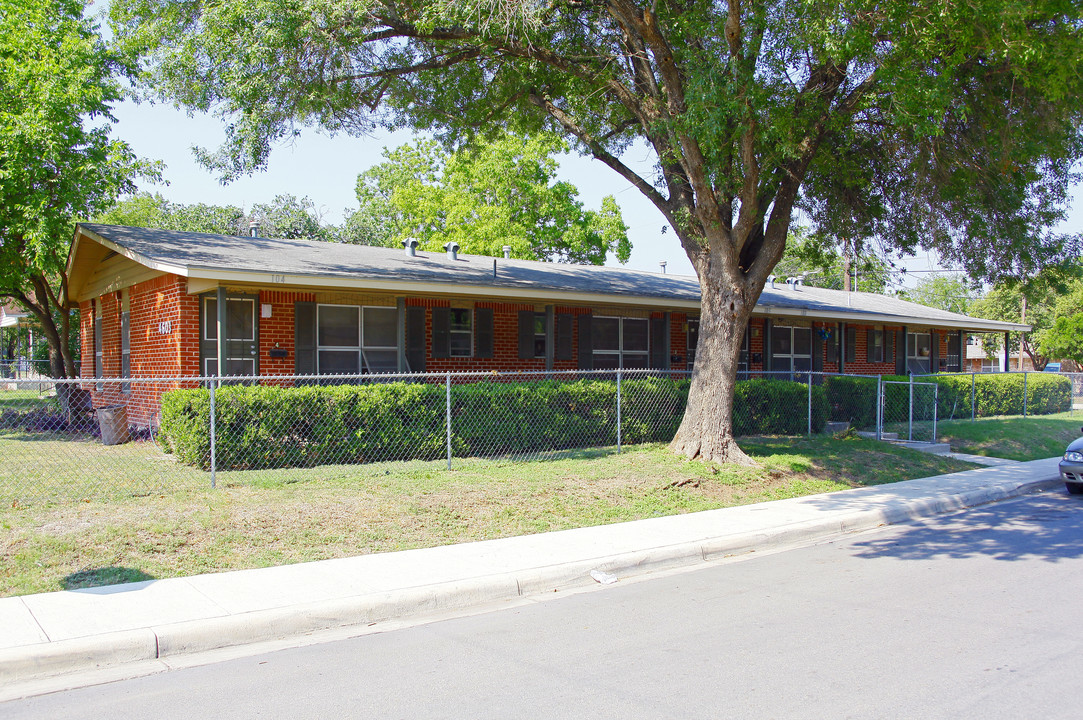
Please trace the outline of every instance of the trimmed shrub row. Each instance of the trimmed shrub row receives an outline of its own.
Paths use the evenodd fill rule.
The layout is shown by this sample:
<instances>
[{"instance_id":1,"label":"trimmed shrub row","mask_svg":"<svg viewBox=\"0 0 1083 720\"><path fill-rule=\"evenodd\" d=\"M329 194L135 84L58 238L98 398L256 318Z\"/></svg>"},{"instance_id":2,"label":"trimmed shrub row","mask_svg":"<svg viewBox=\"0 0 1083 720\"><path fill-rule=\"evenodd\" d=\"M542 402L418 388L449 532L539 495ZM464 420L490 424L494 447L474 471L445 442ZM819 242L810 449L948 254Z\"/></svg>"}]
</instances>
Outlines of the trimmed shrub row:
<instances>
[{"instance_id":1,"label":"trimmed shrub row","mask_svg":"<svg viewBox=\"0 0 1083 720\"><path fill-rule=\"evenodd\" d=\"M923 376L915 379L915 383L935 382L939 387L937 395L937 417L941 420L971 417L971 393L973 380L975 415L979 417L1023 414L1024 379L1021 373L990 373L992 374ZM847 377L827 377L824 383L832 420L849 422L857 428L875 428L877 384L875 378ZM1027 413L1037 415L1059 413L1070 409L1072 397L1070 379L1053 374L1028 373L1026 381ZM909 389L894 384L885 390L885 418L898 420L909 416ZM932 420L932 406L924 391L915 395L915 420ZM882 380L909 383L908 376L884 376Z\"/></svg>"},{"instance_id":2,"label":"trimmed shrub row","mask_svg":"<svg viewBox=\"0 0 1083 720\"><path fill-rule=\"evenodd\" d=\"M446 387L438 384L396 382L361 385L280 387L272 386L227 386L216 390L216 467L223 469L279 468L443 457L447 453ZM543 381L523 383L477 383L451 386L452 452L456 457L497 455L616 444L616 382L603 380ZM671 440L681 422L690 383L657 377L622 381L621 441L628 444ZM735 403L736 434L802 434L807 430L807 387L803 384L772 380L752 380L737 384ZM185 463L210 468L209 392L205 389L182 389L162 396L160 432L164 447ZM813 387L813 431L821 431L827 416L827 401L823 388Z\"/></svg>"}]
</instances>

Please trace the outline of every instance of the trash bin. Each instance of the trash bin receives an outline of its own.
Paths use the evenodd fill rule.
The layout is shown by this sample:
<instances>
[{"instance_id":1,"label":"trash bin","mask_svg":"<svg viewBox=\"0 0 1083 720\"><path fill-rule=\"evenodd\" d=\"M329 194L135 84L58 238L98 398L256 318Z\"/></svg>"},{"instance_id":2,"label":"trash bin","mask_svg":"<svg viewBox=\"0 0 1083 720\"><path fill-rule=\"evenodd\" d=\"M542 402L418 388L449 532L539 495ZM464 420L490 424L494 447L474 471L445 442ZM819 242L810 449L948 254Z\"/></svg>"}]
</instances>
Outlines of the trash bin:
<instances>
[{"instance_id":1,"label":"trash bin","mask_svg":"<svg viewBox=\"0 0 1083 720\"><path fill-rule=\"evenodd\" d=\"M102 444L107 446L125 443L130 439L127 423L126 410L124 405L97 408L96 413L101 433Z\"/></svg>"}]
</instances>

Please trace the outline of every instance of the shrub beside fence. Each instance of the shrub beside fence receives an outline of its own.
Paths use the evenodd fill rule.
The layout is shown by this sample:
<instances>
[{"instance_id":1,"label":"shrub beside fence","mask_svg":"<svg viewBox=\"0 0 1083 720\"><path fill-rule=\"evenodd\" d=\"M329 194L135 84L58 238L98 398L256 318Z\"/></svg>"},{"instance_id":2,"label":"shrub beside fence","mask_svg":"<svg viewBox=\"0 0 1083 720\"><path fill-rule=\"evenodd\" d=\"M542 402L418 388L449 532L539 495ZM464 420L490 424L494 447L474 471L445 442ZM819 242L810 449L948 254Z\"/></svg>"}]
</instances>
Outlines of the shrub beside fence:
<instances>
[{"instance_id":1,"label":"shrub beside fence","mask_svg":"<svg viewBox=\"0 0 1083 720\"><path fill-rule=\"evenodd\" d=\"M224 386L215 391L215 466L220 469L258 469L416 459L436 459L447 453L457 457L518 455L586 447L670 441L679 426L687 400L690 381L665 377L638 377L621 381L618 430L618 383L611 379L547 380L453 384L393 382L356 385L287 387L267 386ZM749 380L737 384L734 411L736 434L804 434L808 429L808 413L793 410L807 407L810 392L806 384L779 380ZM168 392L162 398L160 435L163 447L186 463L209 469L211 456L210 389L187 389ZM812 387L812 431L821 432L828 414L824 388Z\"/></svg>"}]
</instances>

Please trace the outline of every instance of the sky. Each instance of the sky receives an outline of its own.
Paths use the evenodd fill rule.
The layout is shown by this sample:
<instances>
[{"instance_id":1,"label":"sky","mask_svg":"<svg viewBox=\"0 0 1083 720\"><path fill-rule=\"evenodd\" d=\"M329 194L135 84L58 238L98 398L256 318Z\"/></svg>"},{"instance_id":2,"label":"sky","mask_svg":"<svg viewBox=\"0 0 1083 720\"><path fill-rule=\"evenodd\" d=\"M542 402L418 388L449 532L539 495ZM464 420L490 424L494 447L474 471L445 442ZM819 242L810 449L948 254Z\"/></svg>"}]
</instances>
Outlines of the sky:
<instances>
[{"instance_id":1,"label":"sky","mask_svg":"<svg viewBox=\"0 0 1083 720\"><path fill-rule=\"evenodd\" d=\"M287 145L277 146L271 154L267 170L222 186L212 173L197 164L190 149L195 145L215 149L224 140L220 120L210 115L191 116L168 105L126 102L116 106L113 136L128 142L140 157L164 161L166 185L143 184L142 191L159 192L170 201L188 204L198 202L236 205L246 209L284 193L310 198L326 223L340 224L344 210L357 207L354 189L358 174L381 161L383 147L396 147L415 139L410 131L384 132L371 137L330 136L314 129L306 129ZM661 261L666 263L666 272L693 276L694 272L677 239L659 211L629 183L597 161L575 155L561 155L559 177L576 185L587 209L598 209L605 195L613 195L620 206L633 248L628 267L658 273ZM934 254L922 253L903 262L909 273L904 285L912 287L919 278L940 268ZM1083 233L1083 188L1077 188L1072 210L1062 229ZM647 150L633 148L622 159L646 178L652 177Z\"/></svg>"}]
</instances>

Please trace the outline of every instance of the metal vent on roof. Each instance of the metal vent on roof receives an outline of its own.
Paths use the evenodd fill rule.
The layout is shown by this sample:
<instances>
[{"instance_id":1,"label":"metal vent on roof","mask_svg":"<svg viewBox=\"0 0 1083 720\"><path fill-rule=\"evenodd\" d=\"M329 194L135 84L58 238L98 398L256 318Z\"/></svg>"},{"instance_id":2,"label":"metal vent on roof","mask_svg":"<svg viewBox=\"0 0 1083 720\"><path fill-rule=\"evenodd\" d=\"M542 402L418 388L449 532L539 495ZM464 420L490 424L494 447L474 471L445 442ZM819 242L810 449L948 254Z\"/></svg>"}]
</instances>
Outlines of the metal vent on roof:
<instances>
[{"instance_id":1,"label":"metal vent on roof","mask_svg":"<svg viewBox=\"0 0 1083 720\"><path fill-rule=\"evenodd\" d=\"M413 238L409 238L402 241L407 256L412 257L416 256L416 249L419 244L418 240Z\"/></svg>"},{"instance_id":2,"label":"metal vent on roof","mask_svg":"<svg viewBox=\"0 0 1083 720\"><path fill-rule=\"evenodd\" d=\"M443 247L448 257L453 260L457 260L457 256L460 248L459 244L453 241L449 241L443 245Z\"/></svg>"}]
</instances>

